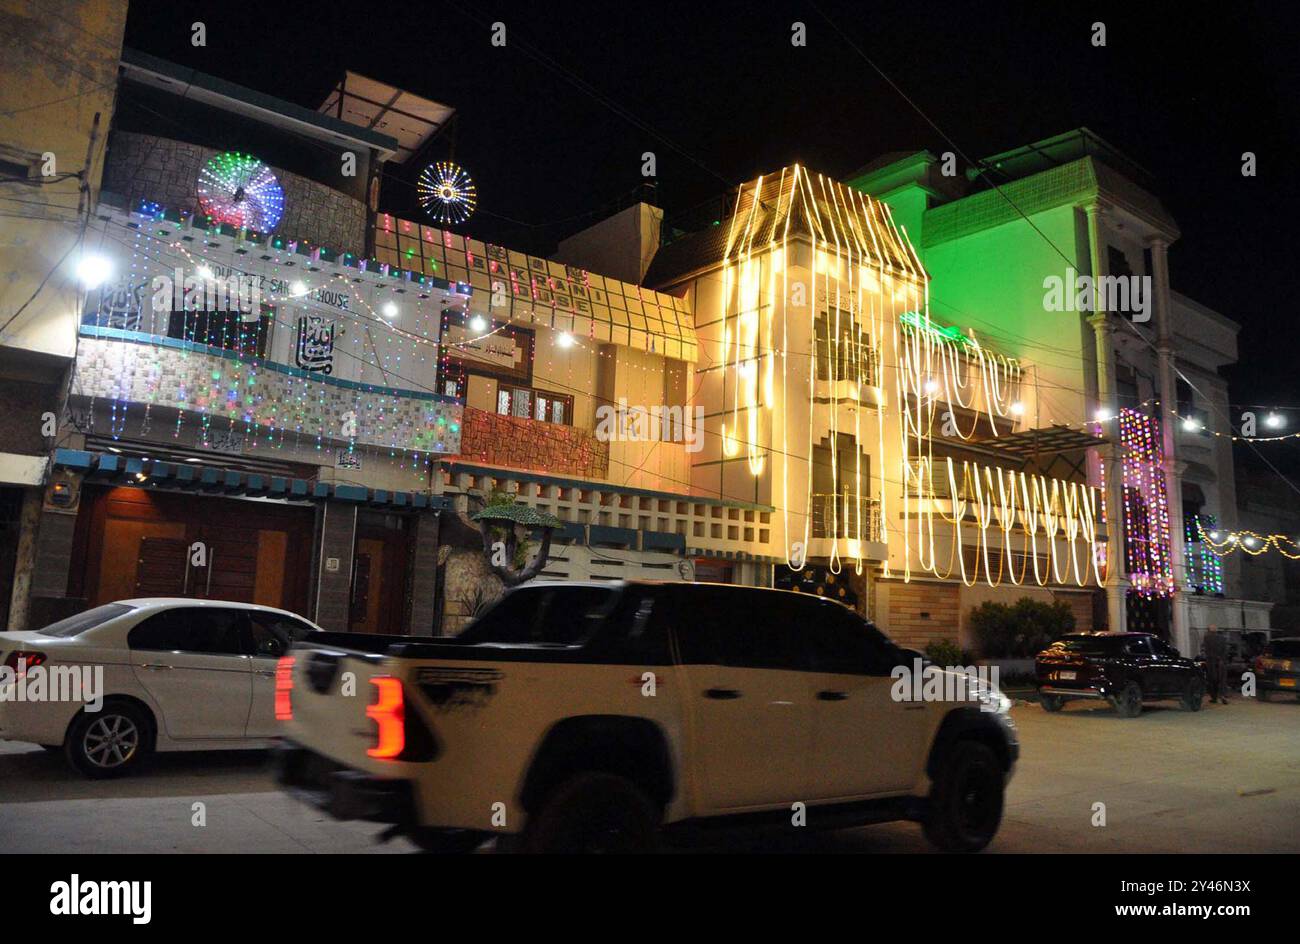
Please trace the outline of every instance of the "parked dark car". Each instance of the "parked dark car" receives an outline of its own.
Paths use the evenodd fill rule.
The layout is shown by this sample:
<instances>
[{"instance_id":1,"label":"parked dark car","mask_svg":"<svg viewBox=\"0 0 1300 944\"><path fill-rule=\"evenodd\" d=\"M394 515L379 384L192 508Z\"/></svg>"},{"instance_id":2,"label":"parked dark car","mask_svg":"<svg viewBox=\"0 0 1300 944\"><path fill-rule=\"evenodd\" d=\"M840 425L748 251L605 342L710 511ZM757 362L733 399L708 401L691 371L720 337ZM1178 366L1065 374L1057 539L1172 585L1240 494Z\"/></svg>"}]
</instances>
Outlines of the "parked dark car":
<instances>
[{"instance_id":1,"label":"parked dark car","mask_svg":"<svg viewBox=\"0 0 1300 944\"><path fill-rule=\"evenodd\" d=\"M1200 711L1206 687L1204 669L1200 663L1184 657L1168 643L1153 635L1144 633L1069 634L1036 655L1036 672L1041 703L1047 711L1059 711L1067 700L1075 698L1106 699L1121 717L1132 718L1141 713L1143 701L1178 698L1188 711Z\"/></svg>"},{"instance_id":2,"label":"parked dark car","mask_svg":"<svg viewBox=\"0 0 1300 944\"><path fill-rule=\"evenodd\" d=\"M1259 700L1266 702L1275 691L1300 697L1300 637L1286 637L1272 640L1266 646L1263 652L1254 660L1254 669L1256 676L1256 693Z\"/></svg>"}]
</instances>

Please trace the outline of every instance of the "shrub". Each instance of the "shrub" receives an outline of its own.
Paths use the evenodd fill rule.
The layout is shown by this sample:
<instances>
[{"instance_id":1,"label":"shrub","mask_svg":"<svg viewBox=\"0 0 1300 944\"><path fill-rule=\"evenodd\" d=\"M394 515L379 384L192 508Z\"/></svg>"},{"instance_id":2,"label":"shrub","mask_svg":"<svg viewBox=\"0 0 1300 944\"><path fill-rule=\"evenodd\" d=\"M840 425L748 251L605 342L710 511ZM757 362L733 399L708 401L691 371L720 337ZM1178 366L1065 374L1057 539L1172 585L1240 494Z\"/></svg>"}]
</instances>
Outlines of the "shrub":
<instances>
[{"instance_id":1,"label":"shrub","mask_svg":"<svg viewBox=\"0 0 1300 944\"><path fill-rule=\"evenodd\" d=\"M1020 658L1032 656L1055 640L1075 629L1075 618L1069 606L1061 601L1045 602L1024 596L1013 604L986 602L972 609L970 615L970 627L982 655L986 658Z\"/></svg>"},{"instance_id":2,"label":"shrub","mask_svg":"<svg viewBox=\"0 0 1300 944\"><path fill-rule=\"evenodd\" d=\"M940 666L948 667L964 664L962 649L949 640L937 640L929 643L926 647L924 653L927 659Z\"/></svg>"}]
</instances>

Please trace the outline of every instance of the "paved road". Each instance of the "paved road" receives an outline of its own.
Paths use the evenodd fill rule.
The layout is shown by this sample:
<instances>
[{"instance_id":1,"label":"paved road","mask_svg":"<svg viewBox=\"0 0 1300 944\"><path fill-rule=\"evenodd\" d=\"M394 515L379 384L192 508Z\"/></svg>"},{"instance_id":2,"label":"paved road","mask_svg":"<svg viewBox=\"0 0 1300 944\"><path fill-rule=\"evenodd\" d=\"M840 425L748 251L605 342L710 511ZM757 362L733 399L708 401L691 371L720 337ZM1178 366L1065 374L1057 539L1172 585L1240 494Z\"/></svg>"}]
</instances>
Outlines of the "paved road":
<instances>
[{"instance_id":1,"label":"paved road","mask_svg":"<svg viewBox=\"0 0 1300 944\"><path fill-rule=\"evenodd\" d=\"M1009 789L1006 817L991 852L1300 852L1300 704L1290 701L1264 704L1240 699L1227 706L1208 705L1198 715L1163 706L1149 707L1138 719L1121 720L1108 707L1077 702L1050 716L1035 704L1019 704L1013 713L1022 735L1022 759ZM263 756L257 753L172 755L157 757L147 775L110 782L89 782L68 771L60 757L26 745L0 742L0 850L15 852L410 852L414 848L402 840L376 845L376 826L334 822L276 791ZM928 847L914 824L892 824L827 834L801 833L791 838L770 837L726 847L731 851L926 852ZM1092 826L1094 803L1105 803L1106 826ZM204 803L207 825L194 825L194 803Z\"/></svg>"}]
</instances>

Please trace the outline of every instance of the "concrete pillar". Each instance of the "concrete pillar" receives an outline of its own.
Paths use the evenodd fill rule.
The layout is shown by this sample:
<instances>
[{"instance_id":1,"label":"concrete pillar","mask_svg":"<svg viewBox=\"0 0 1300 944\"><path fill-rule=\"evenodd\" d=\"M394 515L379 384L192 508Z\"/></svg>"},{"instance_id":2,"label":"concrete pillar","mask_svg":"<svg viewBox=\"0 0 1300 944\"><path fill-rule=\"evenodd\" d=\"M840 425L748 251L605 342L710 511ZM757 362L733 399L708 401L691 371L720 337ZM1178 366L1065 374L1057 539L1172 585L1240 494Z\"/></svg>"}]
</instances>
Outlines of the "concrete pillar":
<instances>
[{"instance_id":1,"label":"concrete pillar","mask_svg":"<svg viewBox=\"0 0 1300 944\"><path fill-rule=\"evenodd\" d=\"M31 588L36 565L37 547L37 537L43 501L43 491L39 488L29 488L24 491L20 517L13 586L11 593L7 628L13 632L34 628L29 625Z\"/></svg>"},{"instance_id":2,"label":"concrete pillar","mask_svg":"<svg viewBox=\"0 0 1300 944\"><path fill-rule=\"evenodd\" d=\"M414 530L411 543L412 562L411 573L411 601L406 632L413 636L433 636L436 619L435 609L438 575L439 515L435 511L424 511L411 519Z\"/></svg>"},{"instance_id":3,"label":"concrete pillar","mask_svg":"<svg viewBox=\"0 0 1300 944\"><path fill-rule=\"evenodd\" d=\"M317 582L313 608L313 620L327 631L346 632L349 627L353 557L356 533L357 509L355 505L343 502L327 501L321 505L318 522L318 539Z\"/></svg>"},{"instance_id":4,"label":"concrete pillar","mask_svg":"<svg viewBox=\"0 0 1300 944\"><path fill-rule=\"evenodd\" d=\"M1158 388L1165 478L1170 525L1170 550L1176 589L1171 603L1172 615L1172 642L1184 654L1192 653L1189 626L1189 606L1183 588L1186 582L1186 557L1181 486L1176 449L1177 444L1175 407L1177 394L1174 343L1167 258L1168 242L1158 238L1150 242L1152 266L1152 293L1156 334Z\"/></svg>"},{"instance_id":5,"label":"concrete pillar","mask_svg":"<svg viewBox=\"0 0 1300 944\"><path fill-rule=\"evenodd\" d=\"M1118 440L1118 406L1115 376L1114 323L1105 310L1104 298L1100 292L1093 292L1094 313L1087 318L1094 331L1097 367L1097 411L1109 417L1103 425L1103 432L1112 442L1098 450L1099 458L1104 468L1106 487L1105 497L1108 534L1108 573L1105 587L1109 632L1123 632L1126 628L1126 600L1127 582L1125 574L1124 533L1121 450ZM1106 274L1106 258L1102 251L1099 227L1099 206L1093 202L1085 207L1088 225L1090 267L1095 287Z\"/></svg>"}]
</instances>

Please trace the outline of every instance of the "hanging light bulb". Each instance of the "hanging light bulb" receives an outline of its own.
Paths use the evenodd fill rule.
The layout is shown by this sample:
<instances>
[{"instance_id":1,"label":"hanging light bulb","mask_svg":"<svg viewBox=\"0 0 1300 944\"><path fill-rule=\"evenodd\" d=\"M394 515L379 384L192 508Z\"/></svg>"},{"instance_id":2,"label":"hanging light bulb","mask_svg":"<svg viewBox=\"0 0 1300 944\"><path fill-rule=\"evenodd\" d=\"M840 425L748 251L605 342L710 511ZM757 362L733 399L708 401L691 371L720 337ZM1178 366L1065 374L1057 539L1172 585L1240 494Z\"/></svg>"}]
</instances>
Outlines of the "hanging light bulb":
<instances>
[{"instance_id":1,"label":"hanging light bulb","mask_svg":"<svg viewBox=\"0 0 1300 944\"><path fill-rule=\"evenodd\" d=\"M394 302L389 301L383 305L382 310L384 317L391 319L396 318L398 314L398 309Z\"/></svg>"},{"instance_id":2,"label":"hanging light bulb","mask_svg":"<svg viewBox=\"0 0 1300 944\"><path fill-rule=\"evenodd\" d=\"M1265 425L1270 428L1281 428L1285 426L1285 418L1279 414L1271 411L1265 418Z\"/></svg>"},{"instance_id":3,"label":"hanging light bulb","mask_svg":"<svg viewBox=\"0 0 1300 944\"><path fill-rule=\"evenodd\" d=\"M487 328L487 324L484 318L480 315L474 315L469 322L469 326L473 332L482 332Z\"/></svg>"},{"instance_id":4,"label":"hanging light bulb","mask_svg":"<svg viewBox=\"0 0 1300 944\"><path fill-rule=\"evenodd\" d=\"M557 338L557 343L560 347L569 348L573 346L575 342L574 337L568 332L561 332Z\"/></svg>"}]
</instances>

